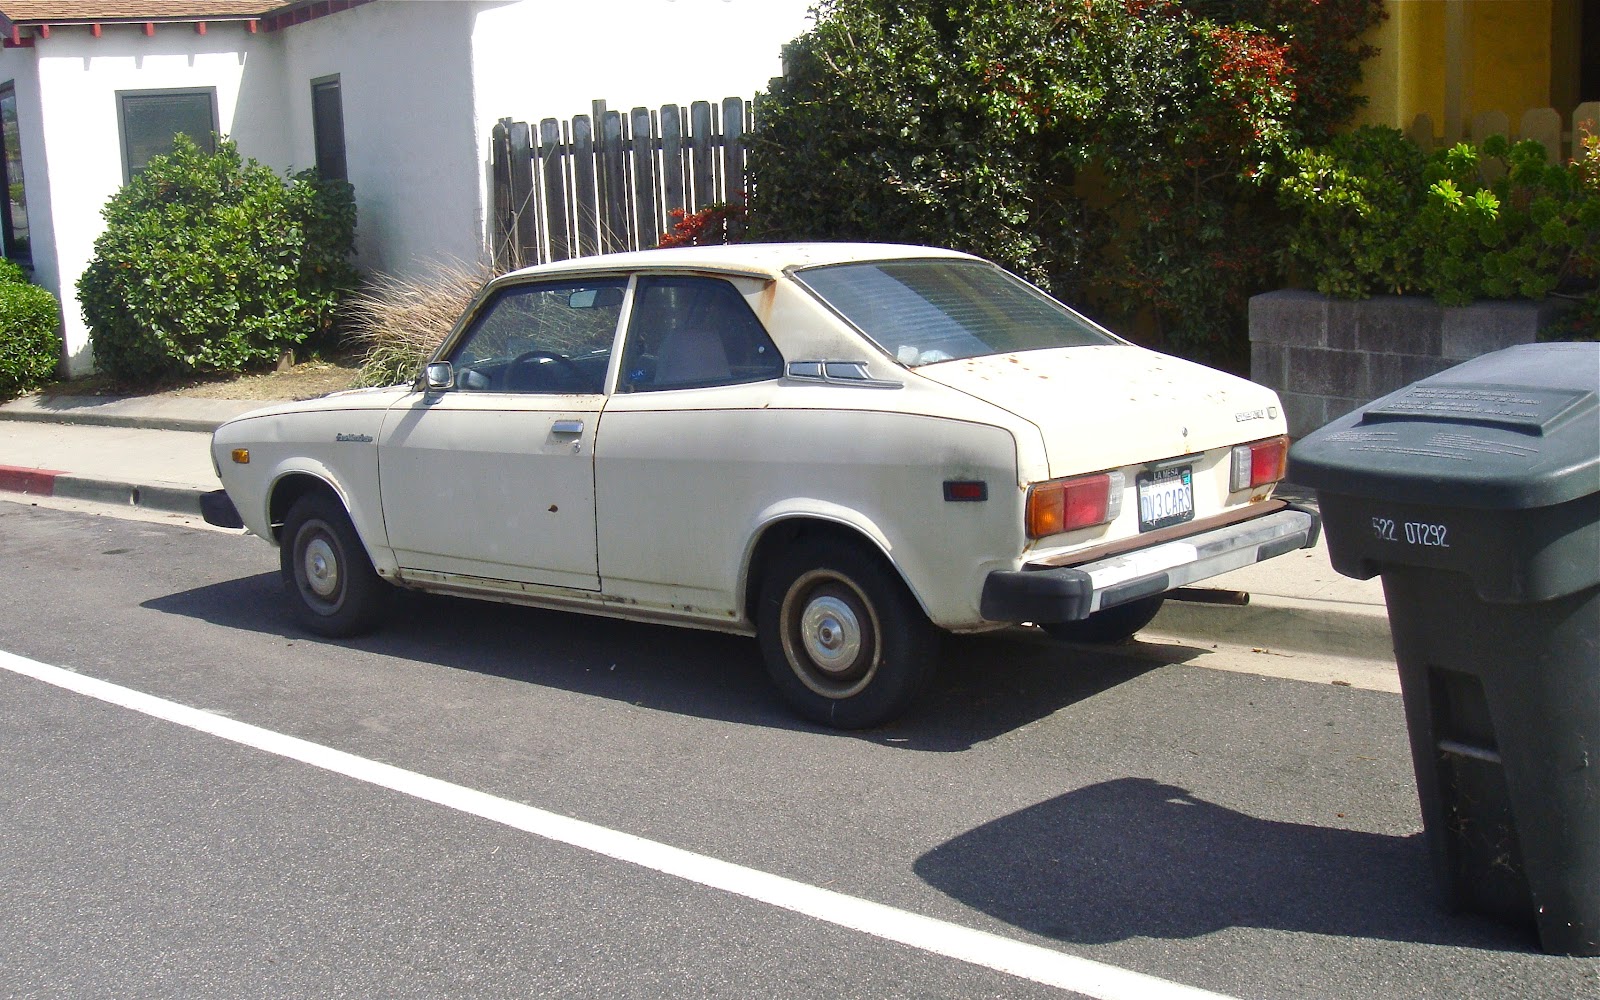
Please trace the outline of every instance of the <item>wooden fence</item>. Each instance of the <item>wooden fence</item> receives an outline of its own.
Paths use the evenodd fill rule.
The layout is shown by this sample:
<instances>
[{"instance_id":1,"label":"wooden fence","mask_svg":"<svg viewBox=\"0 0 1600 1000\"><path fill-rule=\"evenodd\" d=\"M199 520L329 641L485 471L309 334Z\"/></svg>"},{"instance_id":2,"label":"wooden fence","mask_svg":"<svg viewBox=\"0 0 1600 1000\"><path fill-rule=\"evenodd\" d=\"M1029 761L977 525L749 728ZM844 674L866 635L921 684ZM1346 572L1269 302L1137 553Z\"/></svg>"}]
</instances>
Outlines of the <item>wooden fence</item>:
<instances>
[{"instance_id":1,"label":"wooden fence","mask_svg":"<svg viewBox=\"0 0 1600 1000\"><path fill-rule=\"evenodd\" d=\"M1522 115L1516 130L1512 130L1509 115L1500 111L1479 112L1472 117L1465 139L1478 145L1489 135L1505 135L1514 140L1534 139L1545 145L1550 162L1565 162L1578 152L1582 136L1586 134L1600 134L1600 102L1587 102L1576 107L1570 125L1564 122L1559 112L1552 108L1530 109ZM1428 152L1453 143L1459 139L1436 136L1433 118L1425 113L1417 116L1406 135Z\"/></svg>"},{"instance_id":2,"label":"wooden fence","mask_svg":"<svg viewBox=\"0 0 1600 1000\"><path fill-rule=\"evenodd\" d=\"M493 184L493 242L496 269L502 270L599 253L655 247L674 221L668 213L677 208L692 213L715 203L740 200L745 186L745 139L751 128L752 105L739 98L727 98L717 105L701 101L688 106L666 105L657 110L639 107L624 115L596 101L593 115L578 115L568 123L546 118L536 126L503 118L494 128L491 161Z\"/></svg>"}]
</instances>

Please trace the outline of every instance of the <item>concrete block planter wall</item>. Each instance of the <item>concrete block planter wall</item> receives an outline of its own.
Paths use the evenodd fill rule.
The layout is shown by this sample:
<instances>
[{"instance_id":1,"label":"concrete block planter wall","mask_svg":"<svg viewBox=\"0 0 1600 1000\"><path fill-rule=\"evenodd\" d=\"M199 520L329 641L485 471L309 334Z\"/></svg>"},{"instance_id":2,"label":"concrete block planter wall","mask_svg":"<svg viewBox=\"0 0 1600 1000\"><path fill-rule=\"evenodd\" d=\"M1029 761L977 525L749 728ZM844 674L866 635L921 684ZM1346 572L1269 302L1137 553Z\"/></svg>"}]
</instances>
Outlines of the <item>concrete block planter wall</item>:
<instances>
[{"instance_id":1,"label":"concrete block planter wall","mask_svg":"<svg viewBox=\"0 0 1600 1000\"><path fill-rule=\"evenodd\" d=\"M1385 296L1355 301L1332 299L1310 291L1280 290L1252 297L1248 308L1252 379L1277 391L1284 405L1291 435L1298 438L1360 405L1477 356L1519 344L1536 342L1539 331L1556 320L1561 302L1487 301L1463 307L1444 307L1425 297Z\"/></svg>"}]
</instances>

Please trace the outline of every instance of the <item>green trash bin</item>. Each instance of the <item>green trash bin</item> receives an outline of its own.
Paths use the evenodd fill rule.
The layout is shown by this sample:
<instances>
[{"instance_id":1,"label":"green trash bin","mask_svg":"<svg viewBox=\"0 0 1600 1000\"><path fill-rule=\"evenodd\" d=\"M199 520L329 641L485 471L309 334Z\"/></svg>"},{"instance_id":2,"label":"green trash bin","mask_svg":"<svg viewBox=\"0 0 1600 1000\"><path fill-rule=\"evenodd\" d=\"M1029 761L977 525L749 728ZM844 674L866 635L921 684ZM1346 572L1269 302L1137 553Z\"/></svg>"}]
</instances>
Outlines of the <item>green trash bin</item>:
<instances>
[{"instance_id":1,"label":"green trash bin","mask_svg":"<svg viewBox=\"0 0 1600 1000\"><path fill-rule=\"evenodd\" d=\"M1600 956L1600 344L1539 344L1487 354L1375 401L1297 442L1290 452L1289 479L1317 491L1333 567L1360 580L1382 575L1424 823L1438 881L1453 907L1535 925L1545 952Z\"/></svg>"}]
</instances>

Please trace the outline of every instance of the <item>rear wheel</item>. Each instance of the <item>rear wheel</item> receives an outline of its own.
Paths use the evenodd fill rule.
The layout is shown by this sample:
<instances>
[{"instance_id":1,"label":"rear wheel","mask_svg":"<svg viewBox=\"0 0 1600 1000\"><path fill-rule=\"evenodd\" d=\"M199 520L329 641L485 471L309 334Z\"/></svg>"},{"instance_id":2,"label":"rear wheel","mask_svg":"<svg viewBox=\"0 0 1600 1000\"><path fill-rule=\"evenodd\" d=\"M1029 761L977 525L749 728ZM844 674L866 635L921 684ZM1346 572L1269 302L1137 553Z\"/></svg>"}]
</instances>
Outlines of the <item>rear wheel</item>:
<instances>
[{"instance_id":1,"label":"rear wheel","mask_svg":"<svg viewBox=\"0 0 1600 1000\"><path fill-rule=\"evenodd\" d=\"M1164 602L1164 595L1154 595L1097 612L1082 620L1042 624L1042 628L1053 637L1063 640L1093 643L1111 643L1129 638L1150 623L1159 612Z\"/></svg>"},{"instance_id":2,"label":"rear wheel","mask_svg":"<svg viewBox=\"0 0 1600 1000\"><path fill-rule=\"evenodd\" d=\"M881 725L902 713L923 689L937 655L938 634L898 576L875 554L856 546L831 539L818 544L797 546L779 559L764 579L756 621L767 670L784 698L799 715L834 728L855 729Z\"/></svg>"},{"instance_id":3,"label":"rear wheel","mask_svg":"<svg viewBox=\"0 0 1600 1000\"><path fill-rule=\"evenodd\" d=\"M378 576L342 504L328 494L311 492L294 502L285 519L280 538L280 569L297 621L310 632L331 637L347 637L369 631L379 622L389 595L389 585Z\"/></svg>"}]
</instances>

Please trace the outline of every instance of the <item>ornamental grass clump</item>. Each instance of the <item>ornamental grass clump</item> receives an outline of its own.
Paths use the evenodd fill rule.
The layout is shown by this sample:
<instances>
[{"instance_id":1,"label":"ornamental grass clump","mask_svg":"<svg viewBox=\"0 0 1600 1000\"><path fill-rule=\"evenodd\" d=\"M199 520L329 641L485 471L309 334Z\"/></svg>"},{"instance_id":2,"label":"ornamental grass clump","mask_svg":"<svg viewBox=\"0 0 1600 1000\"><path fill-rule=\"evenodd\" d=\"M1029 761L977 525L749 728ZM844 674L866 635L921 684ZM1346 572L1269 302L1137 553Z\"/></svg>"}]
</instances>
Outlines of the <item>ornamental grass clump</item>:
<instances>
[{"instance_id":1,"label":"ornamental grass clump","mask_svg":"<svg viewBox=\"0 0 1600 1000\"><path fill-rule=\"evenodd\" d=\"M180 133L170 155L157 157L113 197L102 212L107 225L76 288L90 329L96 366L119 382L134 383L264 368L297 349L335 344L334 315L340 300L354 287L357 275L348 260L354 249L356 210L351 185L304 171L283 177L253 160L243 160L234 141L220 137L216 153L207 153Z\"/></svg>"},{"instance_id":2,"label":"ornamental grass clump","mask_svg":"<svg viewBox=\"0 0 1600 1000\"><path fill-rule=\"evenodd\" d=\"M364 352L365 358L357 380L361 386L382 386L406 383L416 376L427 358L442 341L492 273L487 267L448 261L436 263L418 277L378 276L348 300L341 315L348 342Z\"/></svg>"}]
</instances>

